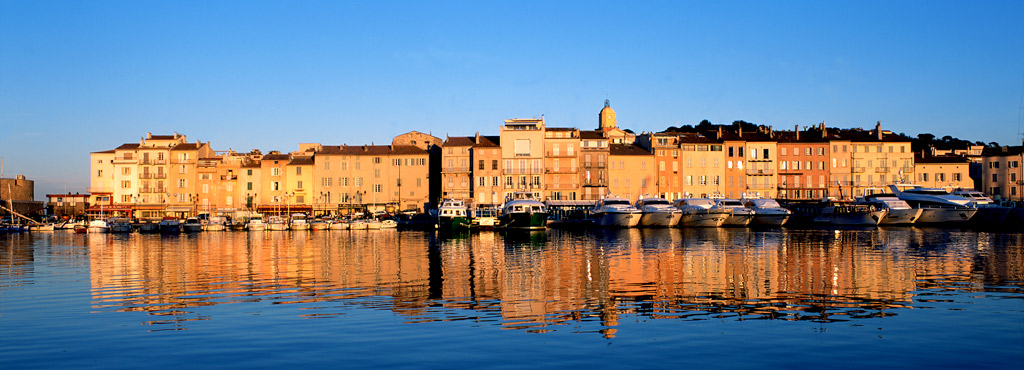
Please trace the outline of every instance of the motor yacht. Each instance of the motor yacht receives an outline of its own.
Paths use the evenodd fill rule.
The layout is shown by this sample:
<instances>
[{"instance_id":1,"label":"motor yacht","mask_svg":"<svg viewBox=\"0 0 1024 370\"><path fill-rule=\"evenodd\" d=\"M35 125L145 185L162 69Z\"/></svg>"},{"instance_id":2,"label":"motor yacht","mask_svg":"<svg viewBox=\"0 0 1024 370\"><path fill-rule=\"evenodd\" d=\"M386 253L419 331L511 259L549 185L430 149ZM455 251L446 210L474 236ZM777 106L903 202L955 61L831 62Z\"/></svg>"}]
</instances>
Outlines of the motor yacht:
<instances>
[{"instance_id":1,"label":"motor yacht","mask_svg":"<svg viewBox=\"0 0 1024 370\"><path fill-rule=\"evenodd\" d=\"M678 225L684 227L720 227L731 214L729 210L718 208L712 208L715 204L714 200L706 198L682 198L674 201L673 205L681 211L681 217Z\"/></svg>"},{"instance_id":2,"label":"motor yacht","mask_svg":"<svg viewBox=\"0 0 1024 370\"><path fill-rule=\"evenodd\" d=\"M754 215L750 225L761 226L772 226L776 227L784 225L788 221L792 214L790 210L783 208L775 199L749 198L745 198L740 201L744 204L744 207L753 211Z\"/></svg>"},{"instance_id":3,"label":"motor yacht","mask_svg":"<svg viewBox=\"0 0 1024 370\"><path fill-rule=\"evenodd\" d=\"M458 230L470 228L471 221L468 215L468 209L465 203L461 200L449 199L445 199L437 210L437 214L436 227L440 230Z\"/></svg>"},{"instance_id":4,"label":"motor yacht","mask_svg":"<svg viewBox=\"0 0 1024 370\"><path fill-rule=\"evenodd\" d=\"M262 231L266 230L266 224L263 219L263 214L250 214L246 222L246 229L249 231Z\"/></svg>"},{"instance_id":5,"label":"motor yacht","mask_svg":"<svg viewBox=\"0 0 1024 370\"><path fill-rule=\"evenodd\" d=\"M107 221L108 227L108 232L115 233L128 233L132 231L132 224L130 219L123 217L112 217Z\"/></svg>"},{"instance_id":6,"label":"motor yacht","mask_svg":"<svg viewBox=\"0 0 1024 370\"><path fill-rule=\"evenodd\" d=\"M893 184L888 186L894 195L915 208L919 208L923 210L916 223L923 224L943 223L963 224L968 222L977 212L977 208L973 200L950 194L941 188L924 188L919 185L909 184Z\"/></svg>"},{"instance_id":7,"label":"motor yacht","mask_svg":"<svg viewBox=\"0 0 1024 370\"><path fill-rule=\"evenodd\" d=\"M723 224L723 226L746 226L751 223L755 216L754 211L746 208L740 200L719 198L714 200L715 204L711 207L714 209L724 209L729 211L730 215Z\"/></svg>"},{"instance_id":8,"label":"motor yacht","mask_svg":"<svg viewBox=\"0 0 1024 370\"><path fill-rule=\"evenodd\" d=\"M661 197L645 196L641 196L634 206L641 211L641 217L638 225L642 227L672 227L677 226L683 213L677 208L673 207L669 201Z\"/></svg>"},{"instance_id":9,"label":"motor yacht","mask_svg":"<svg viewBox=\"0 0 1024 370\"><path fill-rule=\"evenodd\" d=\"M910 225L915 223L920 217L923 211L922 209L912 207L906 202L890 194L874 194L858 198L857 203L871 205L887 211L886 215L879 224L884 225Z\"/></svg>"},{"instance_id":10,"label":"motor yacht","mask_svg":"<svg viewBox=\"0 0 1024 370\"><path fill-rule=\"evenodd\" d=\"M202 223L198 217L188 217L181 225L182 231L187 233L200 232L204 229Z\"/></svg>"},{"instance_id":11,"label":"motor yacht","mask_svg":"<svg viewBox=\"0 0 1024 370\"><path fill-rule=\"evenodd\" d=\"M161 233L181 233L181 221L177 217L169 216L165 216L159 223L159 228Z\"/></svg>"},{"instance_id":12,"label":"motor yacht","mask_svg":"<svg viewBox=\"0 0 1024 370\"><path fill-rule=\"evenodd\" d=\"M223 216L212 216L209 220L205 227L205 231L223 231L227 229L228 225L227 218Z\"/></svg>"},{"instance_id":13,"label":"motor yacht","mask_svg":"<svg viewBox=\"0 0 1024 370\"><path fill-rule=\"evenodd\" d=\"M592 211L591 215L595 225L605 227L613 227L626 228L638 226L642 215L640 210L630 204L627 199L611 195L603 198L597 202Z\"/></svg>"},{"instance_id":14,"label":"motor yacht","mask_svg":"<svg viewBox=\"0 0 1024 370\"><path fill-rule=\"evenodd\" d=\"M292 230L310 230L310 225L305 213L293 213L290 218L289 227Z\"/></svg>"},{"instance_id":15,"label":"motor yacht","mask_svg":"<svg viewBox=\"0 0 1024 370\"><path fill-rule=\"evenodd\" d=\"M994 227L1003 225L1013 208L998 204L990 197L979 191L973 189L955 188L950 194L963 197L972 200L975 204L977 211L970 221L974 225L990 227Z\"/></svg>"},{"instance_id":16,"label":"motor yacht","mask_svg":"<svg viewBox=\"0 0 1024 370\"><path fill-rule=\"evenodd\" d=\"M511 194L501 208L501 214L499 217L499 221L502 226L512 229L542 229L546 228L548 213L546 205L540 201L540 197L538 193L529 191L516 191Z\"/></svg>"},{"instance_id":17,"label":"motor yacht","mask_svg":"<svg viewBox=\"0 0 1024 370\"><path fill-rule=\"evenodd\" d=\"M799 201L786 204L793 213L791 223L842 226L877 226L886 215L887 211L868 204L859 204L852 201L840 201L833 198L826 198L819 201Z\"/></svg>"},{"instance_id":18,"label":"motor yacht","mask_svg":"<svg viewBox=\"0 0 1024 370\"><path fill-rule=\"evenodd\" d=\"M289 223L283 218L280 216L274 215L267 218L266 226L265 229L271 231L287 231L289 228Z\"/></svg>"}]
</instances>

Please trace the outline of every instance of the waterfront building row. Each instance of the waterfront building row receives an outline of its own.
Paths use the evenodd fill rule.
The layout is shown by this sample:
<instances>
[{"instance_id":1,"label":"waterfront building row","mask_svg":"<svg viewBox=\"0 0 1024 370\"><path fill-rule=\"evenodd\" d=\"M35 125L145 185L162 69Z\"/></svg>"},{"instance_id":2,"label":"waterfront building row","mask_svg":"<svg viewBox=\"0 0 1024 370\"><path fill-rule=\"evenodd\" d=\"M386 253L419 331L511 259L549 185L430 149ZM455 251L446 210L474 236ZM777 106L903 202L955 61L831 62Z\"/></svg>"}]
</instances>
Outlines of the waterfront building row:
<instances>
[{"instance_id":1,"label":"waterfront building row","mask_svg":"<svg viewBox=\"0 0 1024 370\"><path fill-rule=\"evenodd\" d=\"M148 135L136 143L124 144L112 150L91 153L90 211L130 213L138 217L251 210L274 213L301 211L319 214L364 211L424 211L443 198L462 200L473 206L501 204L514 190L533 190L552 200L597 200L611 193L634 201L642 194L660 195L670 200L691 196L702 197L717 193L734 199L753 192L763 197L790 199L848 198L883 188L887 184L902 181L937 187L974 187L969 160L962 156L914 154L909 138L882 129L879 122L872 130L827 128L824 124L778 132L768 125L746 130L744 125L718 126L696 132L635 133L618 128L614 111L606 100L594 131L572 127L548 127L545 118L505 119L498 135L446 136L445 140L415 131L395 137L390 145L327 145L304 142L294 153L214 151L209 142L190 141L183 135ZM1019 197L1019 166L1019 151L1010 151L1002 162L984 160L983 189L1007 198ZM989 179L1007 182L1006 186L989 186Z\"/></svg>"}]
</instances>

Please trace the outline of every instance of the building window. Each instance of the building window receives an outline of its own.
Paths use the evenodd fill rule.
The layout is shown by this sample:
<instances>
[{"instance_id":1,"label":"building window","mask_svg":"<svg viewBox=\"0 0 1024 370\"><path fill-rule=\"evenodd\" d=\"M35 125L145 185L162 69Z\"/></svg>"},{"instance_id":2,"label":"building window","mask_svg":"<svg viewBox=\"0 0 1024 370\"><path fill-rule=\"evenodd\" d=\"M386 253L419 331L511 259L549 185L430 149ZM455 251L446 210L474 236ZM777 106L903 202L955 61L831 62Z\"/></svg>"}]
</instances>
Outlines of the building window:
<instances>
[{"instance_id":1,"label":"building window","mask_svg":"<svg viewBox=\"0 0 1024 370\"><path fill-rule=\"evenodd\" d=\"M252 182L247 182L247 190L252 190Z\"/></svg>"},{"instance_id":2,"label":"building window","mask_svg":"<svg viewBox=\"0 0 1024 370\"><path fill-rule=\"evenodd\" d=\"M302 175L302 167L296 167L296 175Z\"/></svg>"},{"instance_id":3,"label":"building window","mask_svg":"<svg viewBox=\"0 0 1024 370\"><path fill-rule=\"evenodd\" d=\"M185 188L187 184L187 183L186 179L179 179L178 182L178 188Z\"/></svg>"},{"instance_id":4,"label":"building window","mask_svg":"<svg viewBox=\"0 0 1024 370\"><path fill-rule=\"evenodd\" d=\"M303 182L301 181L297 181L297 189L303 189Z\"/></svg>"},{"instance_id":5,"label":"building window","mask_svg":"<svg viewBox=\"0 0 1024 370\"><path fill-rule=\"evenodd\" d=\"M275 167L271 169L271 175L274 176L280 176L281 171L279 167Z\"/></svg>"}]
</instances>

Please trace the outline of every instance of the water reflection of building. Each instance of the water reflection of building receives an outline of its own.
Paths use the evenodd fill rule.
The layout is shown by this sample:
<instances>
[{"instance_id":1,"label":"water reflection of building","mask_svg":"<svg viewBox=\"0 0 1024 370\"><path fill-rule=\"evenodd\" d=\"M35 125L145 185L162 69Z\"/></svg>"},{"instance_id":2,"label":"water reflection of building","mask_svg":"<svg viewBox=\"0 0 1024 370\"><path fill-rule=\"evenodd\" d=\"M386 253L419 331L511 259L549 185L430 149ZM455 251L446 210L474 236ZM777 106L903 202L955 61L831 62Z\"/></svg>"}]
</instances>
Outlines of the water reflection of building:
<instances>
[{"instance_id":1,"label":"water reflection of building","mask_svg":"<svg viewBox=\"0 0 1024 370\"><path fill-rule=\"evenodd\" d=\"M160 318L154 322L198 320L195 306L268 300L277 303L344 302L340 305L304 306L303 315L311 317L338 315L346 305L392 310L414 322L473 318L510 328L546 331L572 321L600 321L604 335L612 336L622 315L639 315L657 318L745 317L822 320L894 314L893 308L909 305L915 291L924 288L983 289L986 283L1022 281L1021 237L963 232L938 233L917 229L845 230L841 231L712 229L628 230L574 232L559 230L524 235L489 232L474 233L465 238L430 238L419 232L368 231L345 233L209 233L183 237L87 235L94 301L96 308L150 312ZM17 259L5 255L4 264Z\"/></svg>"}]
</instances>

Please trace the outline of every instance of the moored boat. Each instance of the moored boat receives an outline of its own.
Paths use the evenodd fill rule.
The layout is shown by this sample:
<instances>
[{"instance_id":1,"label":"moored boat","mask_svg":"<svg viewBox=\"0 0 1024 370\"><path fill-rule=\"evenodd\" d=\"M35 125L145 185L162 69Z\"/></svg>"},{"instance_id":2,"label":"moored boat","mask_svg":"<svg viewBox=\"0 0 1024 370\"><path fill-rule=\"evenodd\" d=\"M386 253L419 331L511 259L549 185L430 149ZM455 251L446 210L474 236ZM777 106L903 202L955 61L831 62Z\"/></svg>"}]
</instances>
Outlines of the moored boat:
<instances>
[{"instance_id":1,"label":"moored boat","mask_svg":"<svg viewBox=\"0 0 1024 370\"><path fill-rule=\"evenodd\" d=\"M614 195L609 195L599 200L592 210L591 215L595 225L603 227L607 227L628 228L637 226L639 224L642 214L640 210L630 204L628 200Z\"/></svg>"},{"instance_id":2,"label":"moored boat","mask_svg":"<svg viewBox=\"0 0 1024 370\"><path fill-rule=\"evenodd\" d=\"M662 197L646 196L640 196L635 205L635 207L641 211L641 217L638 226L643 227L674 227L678 224L682 216L682 212L671 204L669 201Z\"/></svg>"},{"instance_id":3,"label":"moored boat","mask_svg":"<svg viewBox=\"0 0 1024 370\"><path fill-rule=\"evenodd\" d=\"M188 233L199 232L203 230L203 225L199 218L195 217L188 217L185 221L181 226L182 231Z\"/></svg>"},{"instance_id":4,"label":"moored boat","mask_svg":"<svg viewBox=\"0 0 1024 370\"><path fill-rule=\"evenodd\" d=\"M159 223L159 228L161 233L181 233L181 222L177 217L167 216L162 219Z\"/></svg>"},{"instance_id":5,"label":"moored boat","mask_svg":"<svg viewBox=\"0 0 1024 370\"><path fill-rule=\"evenodd\" d=\"M516 191L511 194L501 208L501 214L499 217L499 221L502 226L508 229L546 229L548 213L546 205L540 201L539 193L527 191Z\"/></svg>"},{"instance_id":6,"label":"moored boat","mask_svg":"<svg viewBox=\"0 0 1024 370\"><path fill-rule=\"evenodd\" d=\"M445 199L437 210L437 216L436 227L441 230L459 230L469 228L471 224L471 220L468 214L468 209L465 203L461 200L449 199Z\"/></svg>"},{"instance_id":7,"label":"moored boat","mask_svg":"<svg viewBox=\"0 0 1024 370\"><path fill-rule=\"evenodd\" d=\"M108 227L108 231L112 233L130 233L133 229L132 224L130 219L123 217L112 217L107 221Z\"/></svg>"},{"instance_id":8,"label":"moored boat","mask_svg":"<svg viewBox=\"0 0 1024 370\"><path fill-rule=\"evenodd\" d=\"M727 210L719 208L713 208L714 204L713 200L706 198L682 198L674 201L673 205L680 210L682 215L679 222L678 226L683 227L720 227L731 214L731 212Z\"/></svg>"},{"instance_id":9,"label":"moored boat","mask_svg":"<svg viewBox=\"0 0 1024 370\"><path fill-rule=\"evenodd\" d=\"M108 223L104 220L100 219L96 219L89 221L87 229L89 233L105 233L109 231L109 227Z\"/></svg>"},{"instance_id":10,"label":"moored boat","mask_svg":"<svg viewBox=\"0 0 1024 370\"><path fill-rule=\"evenodd\" d=\"M777 227L786 224L792 214L790 210L783 208L775 199L765 199L759 197L743 198L744 207L753 211L754 215L753 219L750 224L754 226L773 226Z\"/></svg>"},{"instance_id":11,"label":"moored boat","mask_svg":"<svg viewBox=\"0 0 1024 370\"><path fill-rule=\"evenodd\" d=\"M223 231L227 229L228 225L227 218L223 216L214 216L209 219L207 224L205 226L205 231Z\"/></svg>"},{"instance_id":12,"label":"moored boat","mask_svg":"<svg viewBox=\"0 0 1024 370\"><path fill-rule=\"evenodd\" d=\"M888 212L879 224L884 225L910 225L915 223L920 217L923 210L918 208L911 207L908 203L890 194L874 194L862 197L857 200L857 203L872 205L880 209L884 209Z\"/></svg>"},{"instance_id":13,"label":"moored boat","mask_svg":"<svg viewBox=\"0 0 1024 370\"><path fill-rule=\"evenodd\" d=\"M263 214L253 214L249 215L246 224L246 229L249 231L262 231L266 230L266 224L263 219Z\"/></svg>"},{"instance_id":14,"label":"moored boat","mask_svg":"<svg viewBox=\"0 0 1024 370\"><path fill-rule=\"evenodd\" d=\"M724 209L729 211L730 215L723 223L723 226L746 226L752 222L755 216L754 211L746 208L740 200L732 199L719 198L714 199L715 205L711 207L714 209Z\"/></svg>"},{"instance_id":15,"label":"moored boat","mask_svg":"<svg viewBox=\"0 0 1024 370\"><path fill-rule=\"evenodd\" d=\"M965 224L978 212L975 203L971 200L963 197L950 194L943 189L935 188L924 188L918 185L910 184L894 184L888 186L893 194L913 207L922 209L921 215L915 223L920 224Z\"/></svg>"},{"instance_id":16,"label":"moored boat","mask_svg":"<svg viewBox=\"0 0 1024 370\"><path fill-rule=\"evenodd\" d=\"M289 229L289 225L287 221L280 216L274 215L267 218L266 226L266 230L273 231L286 231Z\"/></svg>"}]
</instances>

